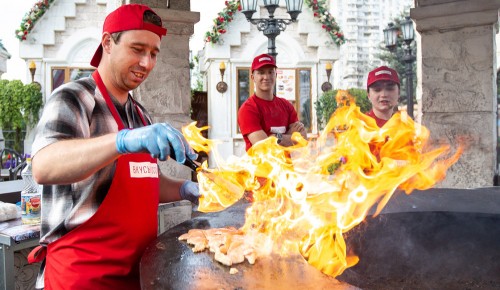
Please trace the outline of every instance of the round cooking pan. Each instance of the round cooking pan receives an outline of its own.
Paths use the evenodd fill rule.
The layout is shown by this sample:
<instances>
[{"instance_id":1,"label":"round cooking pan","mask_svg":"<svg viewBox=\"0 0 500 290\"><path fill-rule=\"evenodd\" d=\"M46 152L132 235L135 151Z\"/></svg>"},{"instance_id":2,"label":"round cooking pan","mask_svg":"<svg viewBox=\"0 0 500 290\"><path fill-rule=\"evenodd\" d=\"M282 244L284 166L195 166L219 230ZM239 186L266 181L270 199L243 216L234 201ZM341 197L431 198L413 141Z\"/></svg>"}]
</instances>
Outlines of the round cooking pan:
<instances>
[{"instance_id":1,"label":"round cooking pan","mask_svg":"<svg viewBox=\"0 0 500 290\"><path fill-rule=\"evenodd\" d=\"M205 214L182 223L170 229L158 237L146 250L142 258L140 268L142 289L173 289L177 290L190 289L196 290L209 289L331 289L359 289L322 273L308 263L299 255L285 258L273 255L258 258L253 266L246 261L232 266L240 271L234 275L229 273L230 268L214 260L214 254L207 250L194 254L191 248L185 241L179 241L178 237L192 229L199 229L220 228L230 226L238 228L244 224L244 216L248 203L240 202L221 212Z\"/></svg>"},{"instance_id":2,"label":"round cooking pan","mask_svg":"<svg viewBox=\"0 0 500 290\"><path fill-rule=\"evenodd\" d=\"M243 226L245 210L249 204L240 202L221 212L201 215L172 228L161 235L146 250L141 261L141 289L334 289L490 289L500 289L500 187L473 189L432 189L425 191L416 191L409 195L396 193L378 217L367 216L365 221L345 235L347 248L360 257L359 263L348 269L336 279L326 275L310 265L299 255L285 258L275 256L259 257L253 266L246 262L233 266L240 271L233 275L229 274L229 268L214 260L212 252L193 253L190 246L184 241L178 241L179 236L194 228L203 229L233 226L237 228Z\"/></svg>"}]
</instances>

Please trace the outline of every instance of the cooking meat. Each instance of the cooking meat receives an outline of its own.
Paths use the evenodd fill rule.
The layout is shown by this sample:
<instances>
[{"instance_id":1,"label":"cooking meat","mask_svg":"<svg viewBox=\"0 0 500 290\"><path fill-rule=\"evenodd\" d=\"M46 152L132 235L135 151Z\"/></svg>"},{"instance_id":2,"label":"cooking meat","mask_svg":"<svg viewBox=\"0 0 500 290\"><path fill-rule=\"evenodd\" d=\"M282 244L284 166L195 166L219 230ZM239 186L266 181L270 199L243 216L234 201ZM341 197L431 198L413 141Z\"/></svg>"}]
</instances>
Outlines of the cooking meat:
<instances>
[{"instance_id":1,"label":"cooking meat","mask_svg":"<svg viewBox=\"0 0 500 290\"><path fill-rule=\"evenodd\" d=\"M217 228L204 230L198 229L192 229L178 237L179 240L185 240L188 244L193 246L193 252L200 252L209 249L209 251L214 253L214 259L219 262L227 266L229 266L244 262L246 258L250 264L254 264L256 259L255 249L250 245L246 243L246 239L243 232L233 227L229 227L225 228Z\"/></svg>"}]
</instances>

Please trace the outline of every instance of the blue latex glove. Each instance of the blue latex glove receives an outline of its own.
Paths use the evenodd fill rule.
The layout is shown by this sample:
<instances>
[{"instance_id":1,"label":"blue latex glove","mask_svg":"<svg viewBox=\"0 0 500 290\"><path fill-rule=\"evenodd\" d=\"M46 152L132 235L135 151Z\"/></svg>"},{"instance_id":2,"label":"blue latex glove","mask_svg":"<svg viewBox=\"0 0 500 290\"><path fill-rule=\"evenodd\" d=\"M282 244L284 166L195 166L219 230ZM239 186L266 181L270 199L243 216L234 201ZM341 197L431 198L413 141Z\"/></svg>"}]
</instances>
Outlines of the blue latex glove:
<instances>
[{"instance_id":1,"label":"blue latex glove","mask_svg":"<svg viewBox=\"0 0 500 290\"><path fill-rule=\"evenodd\" d=\"M158 158L163 161L167 159L170 156L183 165L186 159L186 156L193 160L196 160L197 155L189 145L181 132L166 123L158 123L140 128L130 129L124 129L118 132L116 140L116 147L118 152L122 154L127 153L132 153L149 152L154 158Z\"/></svg>"},{"instance_id":2,"label":"blue latex glove","mask_svg":"<svg viewBox=\"0 0 500 290\"><path fill-rule=\"evenodd\" d=\"M198 183L193 182L189 180L186 180L182 185L180 189L180 195L183 200L188 200L197 205L198 205L199 201L198 200L201 194L199 192L199 187Z\"/></svg>"}]
</instances>

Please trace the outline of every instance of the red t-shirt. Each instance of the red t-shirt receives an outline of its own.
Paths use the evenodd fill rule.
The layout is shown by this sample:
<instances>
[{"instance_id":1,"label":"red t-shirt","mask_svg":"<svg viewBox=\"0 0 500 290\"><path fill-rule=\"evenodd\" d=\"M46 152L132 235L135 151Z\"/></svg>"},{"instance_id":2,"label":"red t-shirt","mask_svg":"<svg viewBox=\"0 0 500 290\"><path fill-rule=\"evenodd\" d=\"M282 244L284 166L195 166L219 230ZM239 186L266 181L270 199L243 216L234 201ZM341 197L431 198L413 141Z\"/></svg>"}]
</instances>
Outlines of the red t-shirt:
<instances>
[{"instance_id":1,"label":"red t-shirt","mask_svg":"<svg viewBox=\"0 0 500 290\"><path fill-rule=\"evenodd\" d=\"M385 125L385 124L388 120L381 119L376 116L373 111L374 110L371 110L365 114L371 117L374 119L375 119L377 126L380 128Z\"/></svg>"},{"instance_id":2,"label":"red t-shirt","mask_svg":"<svg viewBox=\"0 0 500 290\"><path fill-rule=\"evenodd\" d=\"M298 121L297 114L294 107L288 100L275 96L272 101L263 100L259 98L254 94L242 104L238 112L238 123L246 145L246 150L248 150L252 145L248 137L249 134L257 131L262 130L268 135L278 133L285 133L288 129L289 125Z\"/></svg>"}]
</instances>

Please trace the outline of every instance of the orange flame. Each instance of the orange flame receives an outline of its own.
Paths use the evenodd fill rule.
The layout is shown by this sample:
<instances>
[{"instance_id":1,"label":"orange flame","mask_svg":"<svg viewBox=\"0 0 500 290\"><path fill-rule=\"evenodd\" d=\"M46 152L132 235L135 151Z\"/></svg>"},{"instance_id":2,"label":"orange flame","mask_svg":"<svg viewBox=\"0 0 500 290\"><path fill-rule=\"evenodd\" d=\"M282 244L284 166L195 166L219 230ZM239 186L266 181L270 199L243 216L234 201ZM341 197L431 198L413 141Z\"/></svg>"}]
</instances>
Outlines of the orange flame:
<instances>
[{"instance_id":1,"label":"orange flame","mask_svg":"<svg viewBox=\"0 0 500 290\"><path fill-rule=\"evenodd\" d=\"M422 190L427 189L444 179L447 169L458 160L462 152L462 146L451 157L449 145L433 148L430 143L428 129L416 123L404 113L396 113L382 128L378 128L374 119L360 112L352 97L345 91L339 91L337 98L339 106L324 130L316 140L305 141L297 132L292 137L297 144L286 148L278 145L275 137L270 137L256 144L242 157L231 157L226 163L219 159L215 149L215 143L202 137L201 130L193 123L182 129L186 138L195 150L211 151L218 166L210 172L252 193L254 201L247 210L243 230L262 253L273 251L286 255L299 252L312 265L327 275L336 276L359 261L357 256L347 256L343 234L362 222L371 208L376 205L376 215L380 212L398 187L408 194L415 189ZM206 178L203 173L198 173L201 196L199 211L219 211L235 203L242 196ZM201 167L208 168L206 162Z\"/></svg>"}]
</instances>

